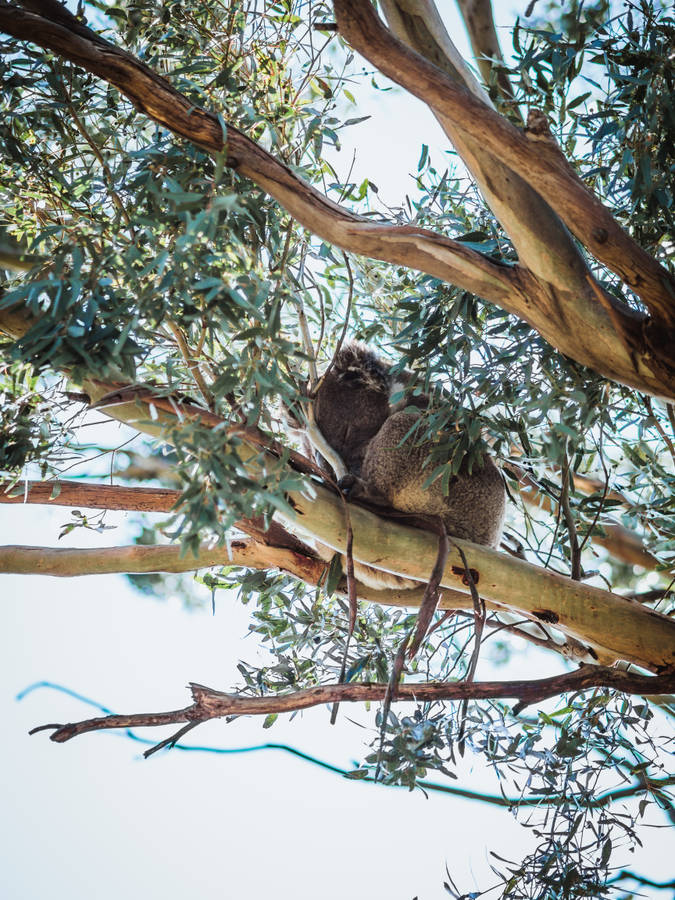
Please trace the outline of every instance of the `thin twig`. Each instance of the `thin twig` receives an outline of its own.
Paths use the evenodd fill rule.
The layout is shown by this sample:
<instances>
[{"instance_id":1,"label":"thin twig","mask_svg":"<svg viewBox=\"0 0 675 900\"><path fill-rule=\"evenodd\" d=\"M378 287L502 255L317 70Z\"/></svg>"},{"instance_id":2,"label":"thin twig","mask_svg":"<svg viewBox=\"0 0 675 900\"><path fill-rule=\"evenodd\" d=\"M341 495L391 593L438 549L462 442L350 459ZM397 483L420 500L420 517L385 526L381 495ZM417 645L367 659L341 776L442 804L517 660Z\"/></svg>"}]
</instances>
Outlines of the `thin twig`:
<instances>
[{"instance_id":1,"label":"thin twig","mask_svg":"<svg viewBox=\"0 0 675 900\"><path fill-rule=\"evenodd\" d=\"M482 635L485 623L486 613L485 602L479 597L474 578L463 549L453 541L453 544L457 550L464 566L465 578L469 586L474 607L474 646L464 682L470 685L473 681L479 658ZM469 696L463 699L459 714L460 726L458 737L458 746L461 756L464 751L465 728Z\"/></svg>"},{"instance_id":2,"label":"thin twig","mask_svg":"<svg viewBox=\"0 0 675 900\"><path fill-rule=\"evenodd\" d=\"M204 378L200 368L197 355L192 353L182 329L172 320L167 320L166 324L174 337L184 361L193 377L196 384L203 398L209 409L213 411L215 407L214 398Z\"/></svg>"},{"instance_id":3,"label":"thin twig","mask_svg":"<svg viewBox=\"0 0 675 900\"><path fill-rule=\"evenodd\" d=\"M668 448L669 452L675 464L675 445L662 426L654 412L650 396L642 395L642 399L650 417L653 418L654 426Z\"/></svg>"},{"instance_id":4,"label":"thin twig","mask_svg":"<svg viewBox=\"0 0 675 900\"><path fill-rule=\"evenodd\" d=\"M336 346L335 351L329 364L322 376L321 381L325 379L329 374L334 366L338 355L342 347L346 333L351 314L351 309L352 305L354 284L352 271L347 254L344 252L342 253L348 273L349 283L349 289L346 312L342 330Z\"/></svg>"},{"instance_id":5,"label":"thin twig","mask_svg":"<svg viewBox=\"0 0 675 900\"><path fill-rule=\"evenodd\" d=\"M439 538L437 558L419 608L416 629L408 653L411 660L415 656L428 632L430 623L437 608L440 597L440 586L446 564L449 551L449 543L444 523L439 517L438 521L439 531Z\"/></svg>"},{"instance_id":6,"label":"thin twig","mask_svg":"<svg viewBox=\"0 0 675 900\"><path fill-rule=\"evenodd\" d=\"M570 545L571 567L571 576L572 580L581 581L581 556L576 527L576 523L571 508L569 496L570 476L570 464L565 454L560 499L560 506L564 516L569 538Z\"/></svg>"}]
</instances>

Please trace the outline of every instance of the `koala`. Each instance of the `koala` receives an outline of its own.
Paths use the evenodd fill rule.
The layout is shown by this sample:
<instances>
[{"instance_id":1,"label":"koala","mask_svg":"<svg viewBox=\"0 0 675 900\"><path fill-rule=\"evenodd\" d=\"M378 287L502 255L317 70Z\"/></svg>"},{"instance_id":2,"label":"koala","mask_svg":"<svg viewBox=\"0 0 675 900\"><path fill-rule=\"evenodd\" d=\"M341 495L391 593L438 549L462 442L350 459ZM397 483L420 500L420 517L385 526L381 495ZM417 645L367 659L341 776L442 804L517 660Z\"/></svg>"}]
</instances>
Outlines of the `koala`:
<instances>
[{"instance_id":1,"label":"koala","mask_svg":"<svg viewBox=\"0 0 675 900\"><path fill-rule=\"evenodd\" d=\"M392 379L387 369L379 358L367 347L360 343L352 342L341 348L333 365L324 375L320 382L313 404L315 422L327 442L341 457L349 474L359 476L369 442L373 439L390 415L390 398Z\"/></svg>"},{"instance_id":2,"label":"koala","mask_svg":"<svg viewBox=\"0 0 675 900\"><path fill-rule=\"evenodd\" d=\"M505 508L505 488L500 472L488 456L470 472L464 466L450 481L448 491L444 493L440 478L424 488L430 470L423 465L431 449L431 442L419 442L412 430L422 411L399 408L408 401L393 406L390 397L401 389L385 363L365 345L353 341L341 348L331 368L320 382L314 401L314 419L326 441L342 458L349 474L340 482L354 498L362 497L387 508L418 515L440 517L448 534L491 547L497 547L501 537ZM386 573L355 563L356 578L374 588L410 588L419 586L419 582ZM333 553L329 548L316 547L322 558L330 559ZM416 406L426 406L426 398L415 398Z\"/></svg>"}]
</instances>

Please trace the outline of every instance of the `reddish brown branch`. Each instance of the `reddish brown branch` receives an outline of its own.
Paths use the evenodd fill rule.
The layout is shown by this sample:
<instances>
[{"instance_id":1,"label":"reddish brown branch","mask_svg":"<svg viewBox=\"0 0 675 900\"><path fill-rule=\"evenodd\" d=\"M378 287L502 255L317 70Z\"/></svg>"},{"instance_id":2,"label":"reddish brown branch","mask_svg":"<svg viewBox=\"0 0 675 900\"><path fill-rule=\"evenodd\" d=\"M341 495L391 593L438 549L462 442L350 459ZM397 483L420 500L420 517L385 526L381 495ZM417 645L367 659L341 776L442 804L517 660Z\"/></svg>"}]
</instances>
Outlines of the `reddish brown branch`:
<instances>
[{"instance_id":1,"label":"reddish brown branch","mask_svg":"<svg viewBox=\"0 0 675 900\"><path fill-rule=\"evenodd\" d=\"M170 712L104 716L62 725L50 724L33 729L30 734L53 728L52 741L63 742L90 731L165 725L186 722L201 722L216 718L244 715L265 715L291 712L316 706L338 702L375 702L383 699L388 685L381 683L367 683L323 685L287 694L256 697L227 694L192 682L190 686L194 702L190 706ZM675 673L656 676L635 675L614 669L585 666L573 672L543 679L511 681L400 684L393 701L433 701L446 700L518 698L520 707L568 692L576 692L596 688L609 688L628 694L648 696L673 693L675 689Z\"/></svg>"},{"instance_id":2,"label":"reddish brown branch","mask_svg":"<svg viewBox=\"0 0 675 900\"><path fill-rule=\"evenodd\" d=\"M134 487L104 484L84 484L59 480L47 482L19 482L10 488L9 483L0 483L0 504L41 504L85 508L168 513L175 506L181 495L181 491L162 488Z\"/></svg>"},{"instance_id":3,"label":"reddish brown branch","mask_svg":"<svg viewBox=\"0 0 675 900\"><path fill-rule=\"evenodd\" d=\"M276 199L303 225L324 239L353 252L419 269L460 285L498 303L509 297L518 281L516 269L499 264L466 246L423 228L378 224L349 212L326 198L233 126L227 125L226 164L253 180ZM222 125L216 115L198 106L171 86L167 81L130 54L108 43L74 18L54 20L38 3L31 3L42 15L35 15L9 3L0 2L0 30L54 52L115 86L141 111L176 134L212 153L221 153L224 148Z\"/></svg>"}]
</instances>

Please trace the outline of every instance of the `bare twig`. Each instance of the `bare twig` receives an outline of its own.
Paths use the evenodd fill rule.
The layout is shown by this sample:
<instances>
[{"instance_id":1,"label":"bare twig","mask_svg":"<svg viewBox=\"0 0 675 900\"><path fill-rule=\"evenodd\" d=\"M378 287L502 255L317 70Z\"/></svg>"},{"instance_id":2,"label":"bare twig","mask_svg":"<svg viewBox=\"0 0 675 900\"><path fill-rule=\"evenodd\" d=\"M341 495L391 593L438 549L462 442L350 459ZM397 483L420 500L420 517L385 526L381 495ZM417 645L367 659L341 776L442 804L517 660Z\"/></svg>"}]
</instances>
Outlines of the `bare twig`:
<instances>
[{"instance_id":1,"label":"bare twig","mask_svg":"<svg viewBox=\"0 0 675 900\"><path fill-rule=\"evenodd\" d=\"M566 523L570 545L571 569L571 578L576 581L581 581L581 555L576 528L576 523L571 508L569 496L569 489L571 477L570 472L570 463L565 455L562 477L562 482L560 498L560 506Z\"/></svg>"},{"instance_id":2,"label":"bare twig","mask_svg":"<svg viewBox=\"0 0 675 900\"><path fill-rule=\"evenodd\" d=\"M228 694L197 684L190 685L194 703L189 706L169 712L103 716L74 723L44 725L33 729L30 733L53 729L50 739L60 744L84 733L103 730L199 722L227 716L279 714L337 702L374 702L384 699L388 686L382 682L323 685L282 695L275 694L259 697ZM448 683L431 682L398 685L395 699L399 701L428 702L444 700L518 698L521 707L569 692L578 692L595 688L606 688L633 695L656 695L673 693L675 689L675 673L657 676L636 675L609 668L584 666L573 672L542 679L498 682Z\"/></svg>"},{"instance_id":3,"label":"bare twig","mask_svg":"<svg viewBox=\"0 0 675 900\"><path fill-rule=\"evenodd\" d=\"M486 614L485 602L481 600L477 590L474 577L463 549L453 541L453 543L459 554L464 567L465 579L469 585L474 609L474 646L465 677L465 682L470 685L473 681L478 662ZM469 697L465 697L462 702L459 714L460 726L457 742L461 753L463 756L466 717Z\"/></svg>"},{"instance_id":4,"label":"bare twig","mask_svg":"<svg viewBox=\"0 0 675 900\"><path fill-rule=\"evenodd\" d=\"M642 399L650 417L653 418L654 426L666 445L670 453L673 463L675 463L675 445L661 424L654 412L650 396L643 395Z\"/></svg>"},{"instance_id":5,"label":"bare twig","mask_svg":"<svg viewBox=\"0 0 675 900\"><path fill-rule=\"evenodd\" d=\"M425 590L423 599L420 605L415 632L410 645L409 652L410 660L414 657L428 632L431 621L439 603L441 579L446 566L449 549L448 536L443 522L439 517L438 524L439 531L438 554L434 567Z\"/></svg>"},{"instance_id":6,"label":"bare twig","mask_svg":"<svg viewBox=\"0 0 675 900\"><path fill-rule=\"evenodd\" d=\"M198 354L191 351L186 338L182 330L176 323L169 319L166 323L169 329L174 337L183 359L193 377L196 384L205 402L210 410L214 411L214 400L213 395L205 380L200 367L198 359Z\"/></svg>"}]
</instances>

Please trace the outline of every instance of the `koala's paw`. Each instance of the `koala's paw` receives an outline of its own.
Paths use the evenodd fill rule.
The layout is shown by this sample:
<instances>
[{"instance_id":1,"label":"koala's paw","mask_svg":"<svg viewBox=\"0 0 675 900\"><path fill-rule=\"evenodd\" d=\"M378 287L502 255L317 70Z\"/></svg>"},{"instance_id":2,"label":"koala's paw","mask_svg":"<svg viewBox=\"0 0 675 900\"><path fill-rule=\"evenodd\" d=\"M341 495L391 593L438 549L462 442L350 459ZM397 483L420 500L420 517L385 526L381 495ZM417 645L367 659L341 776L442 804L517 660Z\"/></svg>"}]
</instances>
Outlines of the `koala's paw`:
<instances>
[{"instance_id":1,"label":"koala's paw","mask_svg":"<svg viewBox=\"0 0 675 900\"><path fill-rule=\"evenodd\" d=\"M358 494L360 484L361 480L355 474L348 473L338 480L338 487L345 496L349 496L353 494Z\"/></svg>"},{"instance_id":2,"label":"koala's paw","mask_svg":"<svg viewBox=\"0 0 675 900\"><path fill-rule=\"evenodd\" d=\"M387 506L385 498L378 492L374 490L368 482L356 475L349 473L339 480L338 485L344 496L352 500L358 500L379 506Z\"/></svg>"}]
</instances>

